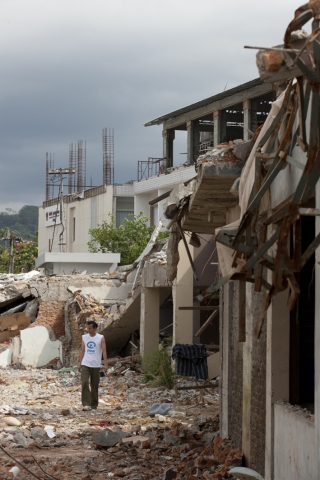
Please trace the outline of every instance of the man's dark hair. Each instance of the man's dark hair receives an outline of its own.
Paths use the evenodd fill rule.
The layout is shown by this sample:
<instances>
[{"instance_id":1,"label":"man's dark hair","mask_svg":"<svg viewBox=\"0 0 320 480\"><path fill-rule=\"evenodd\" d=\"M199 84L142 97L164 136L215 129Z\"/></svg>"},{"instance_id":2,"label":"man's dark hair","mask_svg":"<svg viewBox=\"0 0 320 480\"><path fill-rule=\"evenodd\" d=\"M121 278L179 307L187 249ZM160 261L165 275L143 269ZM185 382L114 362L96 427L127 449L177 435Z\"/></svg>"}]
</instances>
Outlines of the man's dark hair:
<instances>
[{"instance_id":1,"label":"man's dark hair","mask_svg":"<svg viewBox=\"0 0 320 480\"><path fill-rule=\"evenodd\" d=\"M87 325L91 325L94 326L92 327L96 329L98 328L98 324L94 321L89 321L88 320Z\"/></svg>"}]
</instances>

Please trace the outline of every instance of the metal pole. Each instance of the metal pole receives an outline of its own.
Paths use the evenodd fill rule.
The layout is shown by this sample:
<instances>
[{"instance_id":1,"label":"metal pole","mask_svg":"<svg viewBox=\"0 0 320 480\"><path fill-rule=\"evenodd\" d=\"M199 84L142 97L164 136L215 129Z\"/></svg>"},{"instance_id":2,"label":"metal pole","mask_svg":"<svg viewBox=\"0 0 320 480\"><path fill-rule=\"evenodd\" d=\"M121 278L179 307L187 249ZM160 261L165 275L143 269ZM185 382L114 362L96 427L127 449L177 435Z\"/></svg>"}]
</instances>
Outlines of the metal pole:
<instances>
[{"instance_id":1,"label":"metal pole","mask_svg":"<svg viewBox=\"0 0 320 480\"><path fill-rule=\"evenodd\" d=\"M10 274L14 273L14 253L13 255L14 238L15 238L12 232L10 232L10 249L9 258L8 273Z\"/></svg>"}]
</instances>

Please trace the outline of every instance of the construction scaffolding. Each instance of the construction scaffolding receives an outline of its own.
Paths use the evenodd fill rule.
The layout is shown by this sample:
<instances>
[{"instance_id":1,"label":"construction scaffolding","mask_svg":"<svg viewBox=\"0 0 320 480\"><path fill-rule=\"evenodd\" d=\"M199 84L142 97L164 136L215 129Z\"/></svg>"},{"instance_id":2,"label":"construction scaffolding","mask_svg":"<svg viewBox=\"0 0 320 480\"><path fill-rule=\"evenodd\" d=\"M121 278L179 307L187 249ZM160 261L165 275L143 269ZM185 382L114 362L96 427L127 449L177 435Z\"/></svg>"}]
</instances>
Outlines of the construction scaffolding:
<instances>
[{"instance_id":1,"label":"construction scaffolding","mask_svg":"<svg viewBox=\"0 0 320 480\"><path fill-rule=\"evenodd\" d=\"M76 168L76 160L77 156L76 153L77 151L76 146L76 142L75 144L71 143L70 145L69 143L69 169L71 170L75 170ZM68 184L68 193L71 194L76 192L76 178L77 180L76 174L71 174L73 175L69 175Z\"/></svg>"},{"instance_id":2,"label":"construction scaffolding","mask_svg":"<svg viewBox=\"0 0 320 480\"><path fill-rule=\"evenodd\" d=\"M78 140L78 142L76 146L75 144L76 154L76 192L80 192L85 189L86 185L86 142L81 141L83 140Z\"/></svg>"},{"instance_id":3,"label":"construction scaffolding","mask_svg":"<svg viewBox=\"0 0 320 480\"><path fill-rule=\"evenodd\" d=\"M54 154L48 153L47 151L46 156L46 200L50 200L50 199L54 198L54 184L50 181L49 170L54 168Z\"/></svg>"},{"instance_id":4,"label":"construction scaffolding","mask_svg":"<svg viewBox=\"0 0 320 480\"><path fill-rule=\"evenodd\" d=\"M103 183L106 185L114 185L114 129L103 128L102 132L102 136L103 158Z\"/></svg>"}]
</instances>

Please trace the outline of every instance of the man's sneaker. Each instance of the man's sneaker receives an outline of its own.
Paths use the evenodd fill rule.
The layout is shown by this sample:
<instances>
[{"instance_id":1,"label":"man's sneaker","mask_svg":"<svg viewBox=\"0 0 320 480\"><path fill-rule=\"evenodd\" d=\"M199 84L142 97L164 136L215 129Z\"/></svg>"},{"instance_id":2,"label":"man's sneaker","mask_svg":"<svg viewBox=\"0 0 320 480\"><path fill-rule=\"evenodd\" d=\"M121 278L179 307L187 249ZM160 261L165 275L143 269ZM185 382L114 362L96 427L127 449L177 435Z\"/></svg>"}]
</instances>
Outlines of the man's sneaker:
<instances>
[{"instance_id":1,"label":"man's sneaker","mask_svg":"<svg viewBox=\"0 0 320 480\"><path fill-rule=\"evenodd\" d=\"M87 411L91 410L91 407L89 406L83 406L83 410L86 411Z\"/></svg>"}]
</instances>

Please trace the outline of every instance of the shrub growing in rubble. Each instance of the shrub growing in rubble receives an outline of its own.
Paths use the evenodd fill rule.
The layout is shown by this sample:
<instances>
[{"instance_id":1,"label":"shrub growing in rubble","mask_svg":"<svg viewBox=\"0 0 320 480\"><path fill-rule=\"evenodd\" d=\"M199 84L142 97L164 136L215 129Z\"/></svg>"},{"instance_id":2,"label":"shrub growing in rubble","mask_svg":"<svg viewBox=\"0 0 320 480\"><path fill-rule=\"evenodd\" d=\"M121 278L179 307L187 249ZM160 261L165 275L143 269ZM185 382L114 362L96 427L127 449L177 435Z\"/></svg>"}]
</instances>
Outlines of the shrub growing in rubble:
<instances>
[{"instance_id":1,"label":"shrub growing in rubble","mask_svg":"<svg viewBox=\"0 0 320 480\"><path fill-rule=\"evenodd\" d=\"M104 221L96 228L88 230L93 239L88 242L89 251L93 253L99 252L106 253L110 252L121 254L121 260L120 265L131 265L139 257L147 245L153 231L154 227L147 227L148 218L140 213L139 215L130 215L131 219L125 219L120 227L115 227L115 219L113 215L110 215L110 222ZM159 232L158 239L168 236L167 232L163 233Z\"/></svg>"},{"instance_id":2,"label":"shrub growing in rubble","mask_svg":"<svg viewBox=\"0 0 320 480\"><path fill-rule=\"evenodd\" d=\"M168 353L166 348L160 346L160 348L152 351L144 356L142 363L142 368L144 372L144 382L150 382L153 386L158 387L163 386L167 388L172 388L174 381L174 372L171 365L171 360Z\"/></svg>"}]
</instances>

